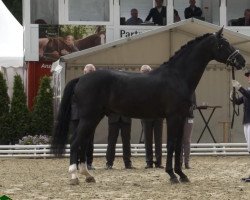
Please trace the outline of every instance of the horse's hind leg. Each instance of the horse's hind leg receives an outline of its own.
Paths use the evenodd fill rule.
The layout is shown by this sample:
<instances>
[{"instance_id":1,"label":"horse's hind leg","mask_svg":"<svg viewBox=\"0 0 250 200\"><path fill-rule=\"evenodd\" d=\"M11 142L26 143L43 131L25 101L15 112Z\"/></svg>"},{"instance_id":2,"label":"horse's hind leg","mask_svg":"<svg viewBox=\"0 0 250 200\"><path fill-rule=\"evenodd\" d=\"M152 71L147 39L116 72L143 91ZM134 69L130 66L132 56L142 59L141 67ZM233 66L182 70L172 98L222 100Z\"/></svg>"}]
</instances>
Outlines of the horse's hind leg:
<instances>
[{"instance_id":1,"label":"horse's hind leg","mask_svg":"<svg viewBox=\"0 0 250 200\"><path fill-rule=\"evenodd\" d=\"M78 156L78 152L75 150L71 148L70 151L70 164L69 168L70 180L70 185L78 185L79 183L79 179L77 173ZM79 121L77 120L73 121L72 120L73 131L74 131L73 135L71 139L71 143L76 138L77 130L76 131Z\"/></svg>"},{"instance_id":2,"label":"horse's hind leg","mask_svg":"<svg viewBox=\"0 0 250 200\"><path fill-rule=\"evenodd\" d=\"M80 156L79 154L80 161L79 170L81 174L85 175L86 179L86 182L95 182L95 181L94 177L90 174L87 168L86 159L86 149L92 134L94 134L96 127L102 118L103 117L98 117L94 118L90 118L86 119L87 118L81 118L79 124L78 123L77 134L75 139L73 142L71 147L73 151L77 150L80 146Z\"/></svg>"},{"instance_id":3,"label":"horse's hind leg","mask_svg":"<svg viewBox=\"0 0 250 200\"><path fill-rule=\"evenodd\" d=\"M90 138L86 139L82 145L81 144L79 159L80 157L79 172L80 174L85 175L86 179L84 180L87 182L95 182L95 179L94 178L90 173L87 167L86 156L86 150L90 140ZM95 132L91 133L94 134L94 133Z\"/></svg>"}]
</instances>

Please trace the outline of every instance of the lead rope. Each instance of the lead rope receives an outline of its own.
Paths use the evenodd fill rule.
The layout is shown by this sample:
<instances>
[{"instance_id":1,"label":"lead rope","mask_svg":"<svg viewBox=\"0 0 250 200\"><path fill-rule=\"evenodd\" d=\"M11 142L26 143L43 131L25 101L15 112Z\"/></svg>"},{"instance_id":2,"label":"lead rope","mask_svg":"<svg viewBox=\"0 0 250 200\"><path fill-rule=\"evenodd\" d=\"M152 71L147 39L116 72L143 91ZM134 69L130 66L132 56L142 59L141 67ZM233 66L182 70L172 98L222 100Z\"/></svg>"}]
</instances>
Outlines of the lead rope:
<instances>
[{"instance_id":1,"label":"lead rope","mask_svg":"<svg viewBox=\"0 0 250 200\"><path fill-rule=\"evenodd\" d=\"M236 94L238 97L238 93L237 93L235 88L233 86L233 96L232 94L233 98L232 102L233 104L233 112L231 124L231 130L233 127L234 123L234 119L235 115L238 116L239 116L239 107L238 105L236 110L235 98L236 100ZM232 67L232 80L235 80L235 74L234 67Z\"/></svg>"}]
</instances>

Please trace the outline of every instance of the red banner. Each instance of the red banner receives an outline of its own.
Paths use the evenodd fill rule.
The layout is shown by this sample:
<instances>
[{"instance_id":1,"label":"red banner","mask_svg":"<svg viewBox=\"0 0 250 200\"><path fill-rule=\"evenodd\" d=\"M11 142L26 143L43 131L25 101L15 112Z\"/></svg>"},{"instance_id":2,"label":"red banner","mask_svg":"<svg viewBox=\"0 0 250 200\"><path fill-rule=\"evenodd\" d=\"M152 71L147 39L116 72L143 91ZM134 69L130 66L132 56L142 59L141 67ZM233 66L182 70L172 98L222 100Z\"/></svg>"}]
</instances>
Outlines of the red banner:
<instances>
[{"instance_id":1,"label":"red banner","mask_svg":"<svg viewBox=\"0 0 250 200\"><path fill-rule=\"evenodd\" d=\"M52 62L28 62L27 64L28 68L27 72L28 76L28 88L28 105L29 109L32 109L34 102L36 96L39 88L41 78L44 76L52 76L51 69Z\"/></svg>"}]
</instances>

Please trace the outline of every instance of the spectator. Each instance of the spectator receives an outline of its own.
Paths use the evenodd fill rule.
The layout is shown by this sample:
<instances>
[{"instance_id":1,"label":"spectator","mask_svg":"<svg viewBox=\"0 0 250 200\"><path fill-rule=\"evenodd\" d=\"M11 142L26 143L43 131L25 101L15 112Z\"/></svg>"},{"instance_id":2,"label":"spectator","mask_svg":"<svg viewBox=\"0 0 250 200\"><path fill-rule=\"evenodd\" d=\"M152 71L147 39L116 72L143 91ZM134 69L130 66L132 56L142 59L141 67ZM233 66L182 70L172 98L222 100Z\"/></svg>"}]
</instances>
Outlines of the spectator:
<instances>
[{"instance_id":1,"label":"spectator","mask_svg":"<svg viewBox=\"0 0 250 200\"><path fill-rule=\"evenodd\" d=\"M92 134L87 146L86 153L86 159L87 167L89 170L93 170L95 169L92 164L93 162L93 158L94 140L94 134ZM71 108L71 118L73 129L73 134L76 134L76 129L79 123L79 114L75 102L74 104L74 99L73 97ZM87 64L83 69L83 74L91 73L92 72L96 70L95 66L92 64ZM79 152L80 154L80 151Z\"/></svg>"},{"instance_id":2,"label":"spectator","mask_svg":"<svg viewBox=\"0 0 250 200\"><path fill-rule=\"evenodd\" d=\"M162 165L162 134L163 124L163 120L162 118L159 118L155 119L143 119L141 120L143 128L146 156L146 165L145 169L152 168L153 168L153 164L155 164L156 169L157 168L164 168ZM147 73L151 71L151 67L147 65L143 65L140 69L141 73ZM154 162L153 159L153 137L154 135L155 147L155 155L156 161Z\"/></svg>"},{"instance_id":3,"label":"spectator","mask_svg":"<svg viewBox=\"0 0 250 200\"><path fill-rule=\"evenodd\" d=\"M43 19L36 19L34 23L37 24L47 24L47 22Z\"/></svg>"},{"instance_id":4,"label":"spectator","mask_svg":"<svg viewBox=\"0 0 250 200\"><path fill-rule=\"evenodd\" d=\"M246 9L244 12L244 17L236 19L237 20L232 20L231 25L234 26L250 26L250 9Z\"/></svg>"},{"instance_id":5,"label":"spectator","mask_svg":"<svg viewBox=\"0 0 250 200\"><path fill-rule=\"evenodd\" d=\"M113 113L111 113L108 117L108 126L109 124L108 133L108 144L107 148L106 157L107 162L106 165L106 169L112 169L114 160L115 160L115 152L117 140L120 131L121 135L123 147L123 159L125 166L126 169L135 169L132 165L131 158L131 147L130 143L131 133L131 118L126 117Z\"/></svg>"},{"instance_id":6,"label":"spectator","mask_svg":"<svg viewBox=\"0 0 250 200\"><path fill-rule=\"evenodd\" d=\"M138 10L134 8L132 9L131 10L131 18L130 18L126 21L126 25L141 25L139 24L143 23L142 19L138 18Z\"/></svg>"},{"instance_id":7,"label":"spectator","mask_svg":"<svg viewBox=\"0 0 250 200\"><path fill-rule=\"evenodd\" d=\"M166 8L167 7L163 6L163 0L155 0L156 7L152 8L149 13L148 16L147 16L145 21L148 22L152 17L154 24L159 25L166 25Z\"/></svg>"},{"instance_id":8,"label":"spectator","mask_svg":"<svg viewBox=\"0 0 250 200\"><path fill-rule=\"evenodd\" d=\"M192 18L192 17L197 18L201 18L202 14L202 12L201 8L196 6L195 3L196 5L196 1L194 0L189 0L189 2L190 6L186 8L185 9L184 13L185 15L185 19Z\"/></svg>"},{"instance_id":9,"label":"spectator","mask_svg":"<svg viewBox=\"0 0 250 200\"><path fill-rule=\"evenodd\" d=\"M182 21L181 20L177 10L175 8L174 11L174 22Z\"/></svg>"},{"instance_id":10,"label":"spectator","mask_svg":"<svg viewBox=\"0 0 250 200\"><path fill-rule=\"evenodd\" d=\"M194 116L193 112L196 107L196 99L195 92L192 96L192 104L189 110L189 114L186 120L185 121L183 135L182 143L181 158L181 166L184 160L186 170L191 168L189 163L190 159L190 148L192 132L193 130ZM184 159L182 158L184 157Z\"/></svg>"}]
</instances>

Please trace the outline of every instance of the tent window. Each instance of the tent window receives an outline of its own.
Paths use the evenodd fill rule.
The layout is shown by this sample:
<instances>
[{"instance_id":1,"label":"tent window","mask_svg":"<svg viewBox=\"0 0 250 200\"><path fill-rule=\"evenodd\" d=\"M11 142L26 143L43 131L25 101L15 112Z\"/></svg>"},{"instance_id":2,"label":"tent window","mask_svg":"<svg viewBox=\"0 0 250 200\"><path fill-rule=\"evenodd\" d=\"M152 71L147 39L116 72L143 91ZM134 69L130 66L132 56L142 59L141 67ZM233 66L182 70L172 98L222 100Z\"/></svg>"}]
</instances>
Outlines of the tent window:
<instances>
[{"instance_id":1,"label":"tent window","mask_svg":"<svg viewBox=\"0 0 250 200\"><path fill-rule=\"evenodd\" d=\"M110 0L76 0L72 1L68 1L68 5L69 21L102 21L106 22L110 21Z\"/></svg>"},{"instance_id":2,"label":"tent window","mask_svg":"<svg viewBox=\"0 0 250 200\"><path fill-rule=\"evenodd\" d=\"M30 5L31 19L31 24L58 24L58 0L42 0L44 1L38 0L32 0L30 1L31 7Z\"/></svg>"}]
</instances>

